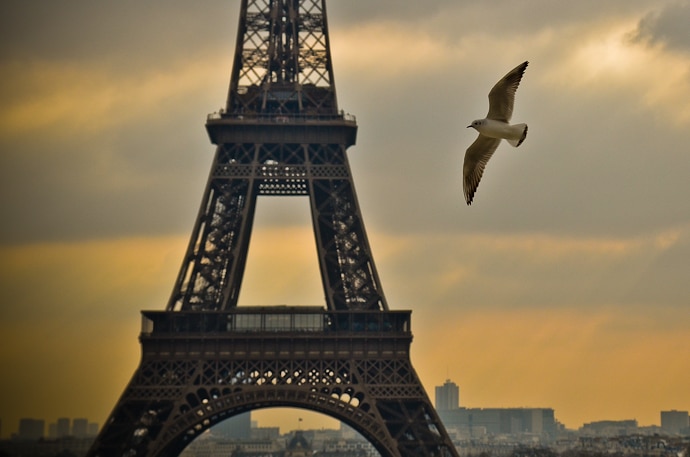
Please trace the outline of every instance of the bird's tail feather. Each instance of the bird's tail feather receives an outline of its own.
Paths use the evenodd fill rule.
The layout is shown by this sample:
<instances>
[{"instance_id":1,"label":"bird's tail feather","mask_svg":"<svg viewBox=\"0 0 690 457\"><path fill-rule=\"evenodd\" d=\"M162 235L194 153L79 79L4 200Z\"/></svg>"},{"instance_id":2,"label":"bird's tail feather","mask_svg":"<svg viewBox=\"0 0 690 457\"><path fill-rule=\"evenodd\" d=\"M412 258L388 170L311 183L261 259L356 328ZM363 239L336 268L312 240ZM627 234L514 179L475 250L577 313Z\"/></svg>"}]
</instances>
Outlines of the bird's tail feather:
<instances>
[{"instance_id":1,"label":"bird's tail feather","mask_svg":"<svg viewBox=\"0 0 690 457\"><path fill-rule=\"evenodd\" d=\"M512 146L517 147L521 145L524 141L527 135L528 129L528 128L527 124L517 124L512 127L514 127L522 129L522 133L520 137L521 138L513 139L507 139L507 140Z\"/></svg>"}]
</instances>

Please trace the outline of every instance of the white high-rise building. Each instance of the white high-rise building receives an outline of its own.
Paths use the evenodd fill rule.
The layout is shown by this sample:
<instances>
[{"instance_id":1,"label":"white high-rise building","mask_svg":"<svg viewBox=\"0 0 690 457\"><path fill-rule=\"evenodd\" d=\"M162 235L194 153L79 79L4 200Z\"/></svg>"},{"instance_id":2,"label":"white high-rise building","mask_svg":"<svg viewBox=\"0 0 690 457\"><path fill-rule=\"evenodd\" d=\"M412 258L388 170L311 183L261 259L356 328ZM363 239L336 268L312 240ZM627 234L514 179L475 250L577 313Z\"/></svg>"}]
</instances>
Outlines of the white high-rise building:
<instances>
[{"instance_id":1,"label":"white high-rise building","mask_svg":"<svg viewBox=\"0 0 690 457\"><path fill-rule=\"evenodd\" d=\"M453 382L447 379L443 385L435 387L435 408L440 411L451 411L459 408L459 387Z\"/></svg>"},{"instance_id":2,"label":"white high-rise building","mask_svg":"<svg viewBox=\"0 0 690 457\"><path fill-rule=\"evenodd\" d=\"M661 427L665 432L673 434L679 434L686 433L690 428L690 416L688 411L680 411L672 410L670 411L661 411Z\"/></svg>"}]
</instances>

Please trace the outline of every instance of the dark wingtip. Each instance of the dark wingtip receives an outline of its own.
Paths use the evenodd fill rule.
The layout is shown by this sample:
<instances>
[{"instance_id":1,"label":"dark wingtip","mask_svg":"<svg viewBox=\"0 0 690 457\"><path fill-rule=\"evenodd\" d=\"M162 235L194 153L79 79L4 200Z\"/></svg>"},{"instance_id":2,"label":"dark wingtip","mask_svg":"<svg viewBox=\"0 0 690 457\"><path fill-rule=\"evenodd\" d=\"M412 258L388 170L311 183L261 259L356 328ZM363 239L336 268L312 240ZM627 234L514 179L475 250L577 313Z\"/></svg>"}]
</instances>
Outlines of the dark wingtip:
<instances>
[{"instance_id":1,"label":"dark wingtip","mask_svg":"<svg viewBox=\"0 0 690 457\"><path fill-rule=\"evenodd\" d=\"M523 143L526 138L528 130L528 126L526 124L522 134L522 135L516 146L517 147L518 147Z\"/></svg>"},{"instance_id":2,"label":"dark wingtip","mask_svg":"<svg viewBox=\"0 0 690 457\"><path fill-rule=\"evenodd\" d=\"M529 64L529 61L525 61L517 67L521 76L523 75L526 69Z\"/></svg>"}]
</instances>

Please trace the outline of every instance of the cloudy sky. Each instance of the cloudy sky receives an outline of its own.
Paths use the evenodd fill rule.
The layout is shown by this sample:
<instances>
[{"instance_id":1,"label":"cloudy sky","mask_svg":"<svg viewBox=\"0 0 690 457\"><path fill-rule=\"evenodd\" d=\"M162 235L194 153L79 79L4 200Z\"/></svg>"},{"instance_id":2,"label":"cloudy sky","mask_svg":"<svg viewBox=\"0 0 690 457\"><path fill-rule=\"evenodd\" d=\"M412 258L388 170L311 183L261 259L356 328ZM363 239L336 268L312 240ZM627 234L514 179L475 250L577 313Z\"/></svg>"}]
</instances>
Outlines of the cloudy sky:
<instances>
[{"instance_id":1,"label":"cloudy sky","mask_svg":"<svg viewBox=\"0 0 690 457\"><path fill-rule=\"evenodd\" d=\"M457 1L332 0L328 8L339 107L358 116L359 140L349 153L360 205L390 308L413 310L412 360L429 394L448 377L460 386L463 407L550 407L568 428L603 419L637 419L640 425L659 424L660 410L690 409L690 50L690 3L683 1L614 0L573 2L544 0ZM88 0L4 0L0 5L0 332L0 415L3 437L15 431L20 417L85 417L103 424L139 362L140 309L164 310L192 228L214 150L204 130L205 116L222 107L227 93L240 1L207 0L202 4L179 0L95 2ZM239 305L322 305L322 294L306 198L261 198ZM471 208L464 205L460 176L464 151L477 134L464 126L487 113L487 92L500 77L525 59L531 61L517 94L513 121L529 123L529 136L518 150L504 143L491 160ZM295 423L264 412L260 424L296 427ZM320 419L311 417L303 427L318 426Z\"/></svg>"}]
</instances>

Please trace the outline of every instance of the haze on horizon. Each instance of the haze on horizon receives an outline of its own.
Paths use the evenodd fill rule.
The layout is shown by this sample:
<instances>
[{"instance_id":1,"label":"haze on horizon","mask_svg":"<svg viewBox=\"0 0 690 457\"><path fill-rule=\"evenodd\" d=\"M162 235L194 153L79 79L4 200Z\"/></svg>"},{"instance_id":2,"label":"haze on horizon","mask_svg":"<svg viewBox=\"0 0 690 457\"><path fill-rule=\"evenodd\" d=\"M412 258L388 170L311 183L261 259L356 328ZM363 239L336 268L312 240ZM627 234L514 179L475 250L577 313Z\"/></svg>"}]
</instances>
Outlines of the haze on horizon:
<instances>
[{"instance_id":1,"label":"haze on horizon","mask_svg":"<svg viewBox=\"0 0 690 457\"><path fill-rule=\"evenodd\" d=\"M690 325L690 150L690 6L686 2L630 0L563 2L524 0L487 3L446 0L419 2L332 0L327 5L339 107L357 116L359 140L348 152L363 217L387 300L393 309L412 309L412 361L429 394L448 377L460 386L463 407L550 407L570 429L600 419L637 419L641 425L659 424L659 410L690 409L688 329ZM203 7L181 0L104 3L76 0L59 2L7 0L0 7L0 284L4 292L0 311L0 413L4 437L13 432L20 417L86 417L102 425L139 363L138 335L141 309L164 309L194 223L214 150L204 130L205 115L221 108L227 94L239 8L238 0L207 0ZM303 200L260 199L241 299L242 305L323 305L313 237ZM518 151L503 145L489 167L471 209L464 206L461 181L462 155L475 134L464 126L486 108L486 94L498 77L525 59L531 63L518 91L514 118L530 123L529 137Z\"/></svg>"}]
</instances>

